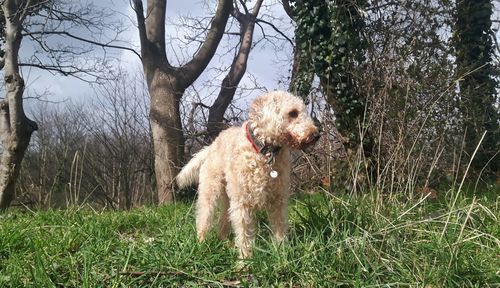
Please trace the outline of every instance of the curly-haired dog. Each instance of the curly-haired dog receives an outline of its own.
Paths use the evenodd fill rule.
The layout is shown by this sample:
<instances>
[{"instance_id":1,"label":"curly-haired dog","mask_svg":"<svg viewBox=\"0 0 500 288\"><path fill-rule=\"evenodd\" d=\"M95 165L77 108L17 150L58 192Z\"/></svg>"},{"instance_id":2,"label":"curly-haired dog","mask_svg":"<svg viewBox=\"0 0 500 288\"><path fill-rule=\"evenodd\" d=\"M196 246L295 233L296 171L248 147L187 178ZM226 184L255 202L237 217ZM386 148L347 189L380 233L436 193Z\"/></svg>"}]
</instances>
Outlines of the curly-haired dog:
<instances>
[{"instance_id":1,"label":"curly-haired dog","mask_svg":"<svg viewBox=\"0 0 500 288\"><path fill-rule=\"evenodd\" d=\"M203 241L211 225L211 220L218 202L222 203L222 213L219 223L219 236L224 239L228 233L228 220L230 220L235 233L235 243L239 250L239 256L243 259L249 257L255 237L255 219L254 214L257 209L266 209L273 234L278 241L282 241L286 236L287 228L287 201L289 196L290 174L290 148L303 149L317 141L319 137L318 129L307 113L305 105L301 99L286 92L274 91L256 98L251 105L248 120L242 127L233 127L221 132L211 145L204 148L189 161L176 178L179 187L184 187L199 182L196 217L196 228L199 241Z\"/></svg>"}]
</instances>

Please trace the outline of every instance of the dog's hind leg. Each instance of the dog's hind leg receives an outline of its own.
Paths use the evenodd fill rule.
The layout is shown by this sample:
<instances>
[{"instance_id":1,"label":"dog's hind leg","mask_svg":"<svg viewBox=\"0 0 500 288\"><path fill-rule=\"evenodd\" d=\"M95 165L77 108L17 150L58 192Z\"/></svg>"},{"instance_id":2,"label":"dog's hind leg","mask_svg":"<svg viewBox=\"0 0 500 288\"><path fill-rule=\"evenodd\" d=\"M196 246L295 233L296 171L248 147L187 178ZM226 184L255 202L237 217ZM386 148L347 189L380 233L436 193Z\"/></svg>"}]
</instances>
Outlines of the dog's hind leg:
<instances>
[{"instance_id":1,"label":"dog's hind leg","mask_svg":"<svg viewBox=\"0 0 500 288\"><path fill-rule=\"evenodd\" d=\"M218 234L220 239L226 239L229 233L229 199L226 193L221 194L221 213L219 221L219 232Z\"/></svg>"},{"instance_id":2,"label":"dog's hind leg","mask_svg":"<svg viewBox=\"0 0 500 288\"><path fill-rule=\"evenodd\" d=\"M198 189L198 194L196 214L196 227L198 239L201 243L204 241L209 230L211 228L213 215L217 206L218 200L221 194L225 194L225 184L222 176L203 168L200 171L200 181Z\"/></svg>"}]
</instances>

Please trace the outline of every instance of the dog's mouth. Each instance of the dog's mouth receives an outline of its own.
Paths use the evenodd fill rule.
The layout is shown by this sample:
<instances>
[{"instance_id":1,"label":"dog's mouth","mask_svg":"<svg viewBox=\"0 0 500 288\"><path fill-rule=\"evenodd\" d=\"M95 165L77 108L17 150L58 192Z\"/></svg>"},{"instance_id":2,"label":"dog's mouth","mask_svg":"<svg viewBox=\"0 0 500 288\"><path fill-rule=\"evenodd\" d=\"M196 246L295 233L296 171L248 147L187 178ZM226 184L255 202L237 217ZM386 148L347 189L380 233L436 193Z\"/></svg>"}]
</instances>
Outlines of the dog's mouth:
<instances>
[{"instance_id":1,"label":"dog's mouth","mask_svg":"<svg viewBox=\"0 0 500 288\"><path fill-rule=\"evenodd\" d=\"M291 134L289 133L285 134L285 137L284 142L288 144L286 145L288 146L295 149L303 150L313 145L319 140L321 135L317 130L316 132L312 133L307 137L303 139L298 139Z\"/></svg>"},{"instance_id":2,"label":"dog's mouth","mask_svg":"<svg viewBox=\"0 0 500 288\"><path fill-rule=\"evenodd\" d=\"M305 139L305 141L303 141L300 148L298 148L302 150L304 149L314 145L320 138L321 136L319 132L315 132Z\"/></svg>"}]
</instances>

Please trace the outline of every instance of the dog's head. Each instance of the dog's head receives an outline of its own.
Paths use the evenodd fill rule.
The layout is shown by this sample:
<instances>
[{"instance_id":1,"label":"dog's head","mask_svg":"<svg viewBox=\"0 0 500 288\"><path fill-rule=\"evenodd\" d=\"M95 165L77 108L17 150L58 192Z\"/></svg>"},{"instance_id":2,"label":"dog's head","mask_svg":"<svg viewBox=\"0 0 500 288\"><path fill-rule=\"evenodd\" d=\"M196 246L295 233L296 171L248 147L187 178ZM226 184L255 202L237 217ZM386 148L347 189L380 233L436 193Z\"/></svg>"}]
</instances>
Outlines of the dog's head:
<instances>
[{"instance_id":1,"label":"dog's head","mask_svg":"<svg viewBox=\"0 0 500 288\"><path fill-rule=\"evenodd\" d=\"M274 91L258 97L252 102L249 113L249 118L250 124L257 138L264 143L279 146L286 146L297 149L304 149L309 146L314 144L320 137L318 128L307 112L304 102L299 98L287 92L279 91Z\"/></svg>"}]
</instances>

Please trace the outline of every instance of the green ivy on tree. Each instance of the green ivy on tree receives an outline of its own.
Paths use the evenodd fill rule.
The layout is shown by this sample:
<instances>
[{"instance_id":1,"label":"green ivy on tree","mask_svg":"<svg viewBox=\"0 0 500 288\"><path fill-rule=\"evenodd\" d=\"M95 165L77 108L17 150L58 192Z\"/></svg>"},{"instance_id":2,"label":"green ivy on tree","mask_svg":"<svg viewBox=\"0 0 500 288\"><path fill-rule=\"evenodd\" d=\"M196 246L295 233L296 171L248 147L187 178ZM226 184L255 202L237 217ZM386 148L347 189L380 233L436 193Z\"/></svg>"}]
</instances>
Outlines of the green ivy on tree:
<instances>
[{"instance_id":1,"label":"green ivy on tree","mask_svg":"<svg viewBox=\"0 0 500 288\"><path fill-rule=\"evenodd\" d=\"M314 72L319 78L328 102L335 111L337 128L343 136L348 147L353 148L357 147L360 143L358 128L363 119L365 108L365 101L359 92L356 83L356 71L362 65L367 45L361 34L364 24L362 14L367 5L367 0L338 0L334 1L322 0L312 0L310 1L295 1L294 10L294 17L297 26L296 31L297 41L302 57L309 60L309 66L300 73L291 87L300 94L305 94L310 87L309 74Z\"/></svg>"},{"instance_id":2,"label":"green ivy on tree","mask_svg":"<svg viewBox=\"0 0 500 288\"><path fill-rule=\"evenodd\" d=\"M491 28L492 24L493 5L490 0L456 0L456 15L453 39L455 50L457 71L460 81L459 90L461 103L460 107L463 118L464 129L466 133L466 151L471 156L477 146L484 131L488 131L472 164L477 169L481 169L489 163L489 171L498 172L500 156L493 157L500 150L499 111L495 106L499 99L497 92L498 84L494 77L499 75L491 61L494 54L493 36Z\"/></svg>"}]
</instances>

